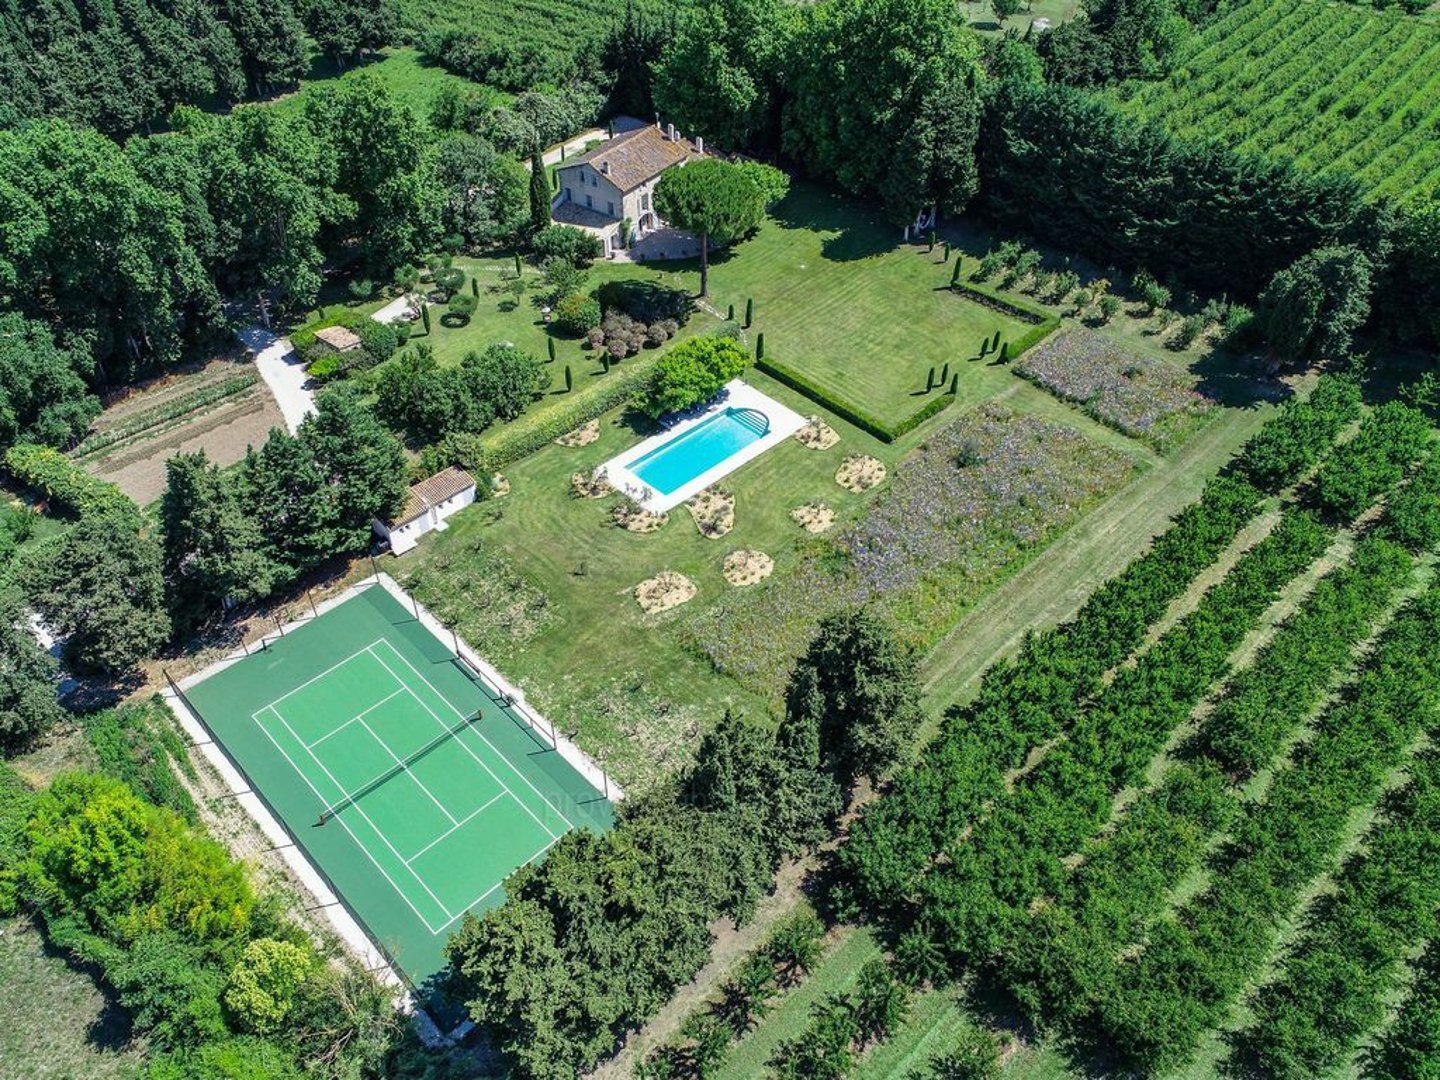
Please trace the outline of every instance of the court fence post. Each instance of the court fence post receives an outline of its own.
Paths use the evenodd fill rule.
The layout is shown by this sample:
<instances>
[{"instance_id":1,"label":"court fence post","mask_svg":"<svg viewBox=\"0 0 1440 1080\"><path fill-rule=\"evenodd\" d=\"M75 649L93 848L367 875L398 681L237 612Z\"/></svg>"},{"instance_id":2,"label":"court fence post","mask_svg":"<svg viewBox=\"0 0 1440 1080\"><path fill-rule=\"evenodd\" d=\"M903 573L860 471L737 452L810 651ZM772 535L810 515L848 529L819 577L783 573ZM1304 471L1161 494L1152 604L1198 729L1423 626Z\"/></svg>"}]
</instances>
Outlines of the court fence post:
<instances>
[{"instance_id":1,"label":"court fence post","mask_svg":"<svg viewBox=\"0 0 1440 1080\"><path fill-rule=\"evenodd\" d=\"M274 621L279 631L281 636L284 636L285 632L283 624L279 621L278 614L272 611L272 621Z\"/></svg>"},{"instance_id":2,"label":"court fence post","mask_svg":"<svg viewBox=\"0 0 1440 1080\"><path fill-rule=\"evenodd\" d=\"M318 618L318 610L316 607L313 597L313 589L307 589L306 595L312 609L312 616Z\"/></svg>"},{"instance_id":3,"label":"court fence post","mask_svg":"<svg viewBox=\"0 0 1440 1080\"><path fill-rule=\"evenodd\" d=\"M377 562L373 553L369 557L372 564L372 570L378 582L380 575L380 573Z\"/></svg>"}]
</instances>

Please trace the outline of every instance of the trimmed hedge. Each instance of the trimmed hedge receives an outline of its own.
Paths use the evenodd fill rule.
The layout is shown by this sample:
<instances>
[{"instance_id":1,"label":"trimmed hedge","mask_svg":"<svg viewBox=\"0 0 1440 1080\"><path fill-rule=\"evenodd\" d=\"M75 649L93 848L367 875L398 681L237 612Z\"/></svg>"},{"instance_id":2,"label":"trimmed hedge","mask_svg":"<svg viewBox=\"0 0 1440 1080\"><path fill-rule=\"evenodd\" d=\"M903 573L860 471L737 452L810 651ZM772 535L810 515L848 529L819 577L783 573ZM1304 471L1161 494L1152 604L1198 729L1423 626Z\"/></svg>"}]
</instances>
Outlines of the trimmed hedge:
<instances>
[{"instance_id":1,"label":"trimmed hedge","mask_svg":"<svg viewBox=\"0 0 1440 1080\"><path fill-rule=\"evenodd\" d=\"M115 485L92 476L55 449L28 443L19 443L7 450L4 457L4 468L22 485L41 491L49 501L61 509L77 515L115 510L136 510L135 504Z\"/></svg>"},{"instance_id":2,"label":"trimmed hedge","mask_svg":"<svg viewBox=\"0 0 1440 1080\"><path fill-rule=\"evenodd\" d=\"M925 406L893 426L864 411L850 405L813 382L806 376L772 359L763 358L755 361L754 367L758 370L815 402L844 420L885 443L891 443L949 407L957 397L947 391L930 400Z\"/></svg>"},{"instance_id":3,"label":"trimmed hedge","mask_svg":"<svg viewBox=\"0 0 1440 1080\"><path fill-rule=\"evenodd\" d=\"M654 376L659 357L655 355L647 360L630 361L586 388L567 395L565 401L555 406L524 415L501 430L481 440L480 444L488 469L498 469L537 451L564 434L647 391Z\"/></svg>"},{"instance_id":4,"label":"trimmed hedge","mask_svg":"<svg viewBox=\"0 0 1440 1080\"><path fill-rule=\"evenodd\" d=\"M968 299L1032 324L1030 329L1012 342L1002 342L1002 346L1009 345L1005 360L1012 362L1050 335L1061 325L1061 318L1041 308L1029 305L1003 296L983 286L963 281L956 281L951 284L952 291L965 294Z\"/></svg>"}]
</instances>

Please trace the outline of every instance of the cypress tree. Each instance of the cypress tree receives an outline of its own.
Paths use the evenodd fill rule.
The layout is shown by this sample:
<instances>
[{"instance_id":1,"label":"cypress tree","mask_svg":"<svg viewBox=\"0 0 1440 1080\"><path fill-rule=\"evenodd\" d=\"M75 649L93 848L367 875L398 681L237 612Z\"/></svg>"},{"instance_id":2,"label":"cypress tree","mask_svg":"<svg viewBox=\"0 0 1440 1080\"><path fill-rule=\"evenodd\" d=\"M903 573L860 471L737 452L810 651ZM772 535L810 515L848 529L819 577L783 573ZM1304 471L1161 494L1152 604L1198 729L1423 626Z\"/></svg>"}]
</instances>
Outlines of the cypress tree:
<instances>
[{"instance_id":1,"label":"cypress tree","mask_svg":"<svg viewBox=\"0 0 1440 1080\"><path fill-rule=\"evenodd\" d=\"M953 396L958 394L958 372L951 377L949 392Z\"/></svg>"},{"instance_id":2,"label":"cypress tree","mask_svg":"<svg viewBox=\"0 0 1440 1080\"><path fill-rule=\"evenodd\" d=\"M556 359L556 346L554 338L547 338L547 344L548 360L550 363L554 363Z\"/></svg>"},{"instance_id":3,"label":"cypress tree","mask_svg":"<svg viewBox=\"0 0 1440 1080\"><path fill-rule=\"evenodd\" d=\"M608 374L610 370L611 360L608 350L602 350L601 355L602 371Z\"/></svg>"},{"instance_id":4,"label":"cypress tree","mask_svg":"<svg viewBox=\"0 0 1440 1080\"><path fill-rule=\"evenodd\" d=\"M1000 351L999 361L1001 364L1005 364L1009 362L1009 345L1008 341L1001 344Z\"/></svg>"},{"instance_id":5,"label":"cypress tree","mask_svg":"<svg viewBox=\"0 0 1440 1080\"><path fill-rule=\"evenodd\" d=\"M478 283L478 277L472 276L470 281L471 285L472 297L473 295L477 300L479 296Z\"/></svg>"},{"instance_id":6,"label":"cypress tree","mask_svg":"<svg viewBox=\"0 0 1440 1080\"><path fill-rule=\"evenodd\" d=\"M756 360L763 360L765 353L765 341L763 332L757 335L756 352Z\"/></svg>"},{"instance_id":7,"label":"cypress tree","mask_svg":"<svg viewBox=\"0 0 1440 1080\"><path fill-rule=\"evenodd\" d=\"M947 361L943 366L939 379L939 385L943 385L949 381L949 362Z\"/></svg>"},{"instance_id":8,"label":"cypress tree","mask_svg":"<svg viewBox=\"0 0 1440 1080\"><path fill-rule=\"evenodd\" d=\"M934 229L930 229L927 236L928 246L928 252L933 253L937 240L936 234Z\"/></svg>"},{"instance_id":9,"label":"cypress tree","mask_svg":"<svg viewBox=\"0 0 1440 1080\"><path fill-rule=\"evenodd\" d=\"M1001 341L1001 330L997 329L995 332L989 351L994 351L999 349Z\"/></svg>"},{"instance_id":10,"label":"cypress tree","mask_svg":"<svg viewBox=\"0 0 1440 1080\"><path fill-rule=\"evenodd\" d=\"M727 321L733 322L735 319L735 308L733 303L728 305L727 314Z\"/></svg>"},{"instance_id":11,"label":"cypress tree","mask_svg":"<svg viewBox=\"0 0 1440 1080\"><path fill-rule=\"evenodd\" d=\"M428 336L431 331L431 322L428 304L422 303L421 310L421 317L424 330Z\"/></svg>"},{"instance_id":12,"label":"cypress tree","mask_svg":"<svg viewBox=\"0 0 1440 1080\"><path fill-rule=\"evenodd\" d=\"M567 393L572 391L573 387L573 378L571 366L567 364L565 368L565 373L564 377L565 381L565 388Z\"/></svg>"},{"instance_id":13,"label":"cypress tree","mask_svg":"<svg viewBox=\"0 0 1440 1080\"><path fill-rule=\"evenodd\" d=\"M990 352L990 341L988 336L982 339L979 355L982 359Z\"/></svg>"},{"instance_id":14,"label":"cypress tree","mask_svg":"<svg viewBox=\"0 0 1440 1080\"><path fill-rule=\"evenodd\" d=\"M952 289L958 285L961 272L962 263L962 259L957 258L952 273L950 282Z\"/></svg>"},{"instance_id":15,"label":"cypress tree","mask_svg":"<svg viewBox=\"0 0 1440 1080\"><path fill-rule=\"evenodd\" d=\"M949 242L945 242L942 247L942 262L948 262L951 254L951 246Z\"/></svg>"},{"instance_id":16,"label":"cypress tree","mask_svg":"<svg viewBox=\"0 0 1440 1080\"><path fill-rule=\"evenodd\" d=\"M514 252L514 265L517 276L522 275L523 272L522 265L521 255L519 251Z\"/></svg>"},{"instance_id":17,"label":"cypress tree","mask_svg":"<svg viewBox=\"0 0 1440 1080\"><path fill-rule=\"evenodd\" d=\"M745 329L750 328L753 323L754 305L753 298L747 298L745 317Z\"/></svg>"},{"instance_id":18,"label":"cypress tree","mask_svg":"<svg viewBox=\"0 0 1440 1080\"><path fill-rule=\"evenodd\" d=\"M531 170L529 190L530 212L530 227L533 232L537 232L547 227L550 223L551 198L550 183L546 174L542 155L538 147L532 152L530 164Z\"/></svg>"},{"instance_id":19,"label":"cypress tree","mask_svg":"<svg viewBox=\"0 0 1440 1080\"><path fill-rule=\"evenodd\" d=\"M934 389L935 385L936 368L932 365L928 370L925 392L928 394Z\"/></svg>"}]
</instances>

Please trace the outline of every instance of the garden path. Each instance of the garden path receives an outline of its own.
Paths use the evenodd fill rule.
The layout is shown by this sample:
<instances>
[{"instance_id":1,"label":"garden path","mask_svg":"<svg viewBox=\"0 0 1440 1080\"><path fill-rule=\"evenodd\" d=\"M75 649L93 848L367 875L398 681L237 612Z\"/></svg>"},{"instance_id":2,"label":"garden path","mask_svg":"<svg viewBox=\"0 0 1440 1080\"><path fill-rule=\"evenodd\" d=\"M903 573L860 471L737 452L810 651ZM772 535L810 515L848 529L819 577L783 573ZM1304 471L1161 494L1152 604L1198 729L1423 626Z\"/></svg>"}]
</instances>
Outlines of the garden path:
<instances>
[{"instance_id":1,"label":"garden path","mask_svg":"<svg viewBox=\"0 0 1440 1080\"><path fill-rule=\"evenodd\" d=\"M313 393L305 386L307 378L304 366L287 338L278 336L258 325L237 331L237 335L254 356L257 369L274 396L290 432L294 434L305 417L315 410Z\"/></svg>"}]
</instances>

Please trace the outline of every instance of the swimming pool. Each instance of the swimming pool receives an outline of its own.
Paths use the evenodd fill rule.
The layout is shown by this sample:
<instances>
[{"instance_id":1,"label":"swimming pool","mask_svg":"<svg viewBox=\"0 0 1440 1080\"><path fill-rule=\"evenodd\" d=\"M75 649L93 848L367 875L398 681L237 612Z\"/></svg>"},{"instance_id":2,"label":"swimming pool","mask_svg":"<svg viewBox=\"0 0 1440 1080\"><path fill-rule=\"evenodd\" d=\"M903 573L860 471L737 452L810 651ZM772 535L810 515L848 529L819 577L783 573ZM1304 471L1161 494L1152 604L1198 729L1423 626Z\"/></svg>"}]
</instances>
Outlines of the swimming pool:
<instances>
[{"instance_id":1,"label":"swimming pool","mask_svg":"<svg viewBox=\"0 0 1440 1080\"><path fill-rule=\"evenodd\" d=\"M662 495L671 495L737 453L766 437L770 430L769 418L758 409L746 407L727 407L628 463L629 470L647 485Z\"/></svg>"}]
</instances>

